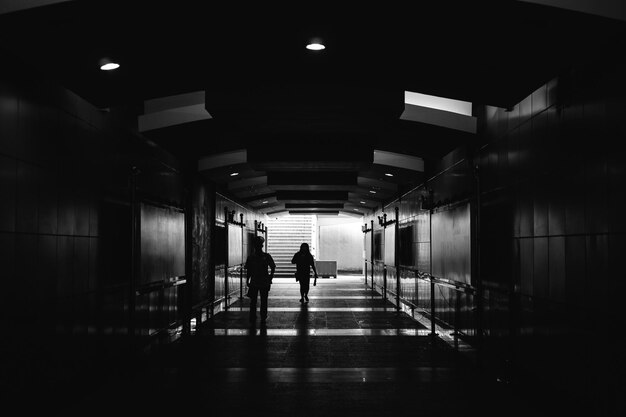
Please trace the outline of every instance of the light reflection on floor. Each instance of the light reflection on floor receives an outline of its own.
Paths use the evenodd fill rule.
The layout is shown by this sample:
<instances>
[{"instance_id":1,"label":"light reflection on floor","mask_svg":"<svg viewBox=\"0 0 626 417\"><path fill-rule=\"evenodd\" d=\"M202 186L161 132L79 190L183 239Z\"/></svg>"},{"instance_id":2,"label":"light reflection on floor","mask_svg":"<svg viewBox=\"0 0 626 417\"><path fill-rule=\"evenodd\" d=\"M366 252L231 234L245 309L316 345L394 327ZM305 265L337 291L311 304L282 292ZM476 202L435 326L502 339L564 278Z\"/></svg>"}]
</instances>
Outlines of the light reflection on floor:
<instances>
[{"instance_id":1,"label":"light reflection on floor","mask_svg":"<svg viewBox=\"0 0 626 417\"><path fill-rule=\"evenodd\" d=\"M262 327L260 328L240 329L209 329L205 331L205 335L218 336L246 336L255 335L278 336L282 337L289 336L349 336L428 336L431 331L424 329L269 329Z\"/></svg>"}]
</instances>

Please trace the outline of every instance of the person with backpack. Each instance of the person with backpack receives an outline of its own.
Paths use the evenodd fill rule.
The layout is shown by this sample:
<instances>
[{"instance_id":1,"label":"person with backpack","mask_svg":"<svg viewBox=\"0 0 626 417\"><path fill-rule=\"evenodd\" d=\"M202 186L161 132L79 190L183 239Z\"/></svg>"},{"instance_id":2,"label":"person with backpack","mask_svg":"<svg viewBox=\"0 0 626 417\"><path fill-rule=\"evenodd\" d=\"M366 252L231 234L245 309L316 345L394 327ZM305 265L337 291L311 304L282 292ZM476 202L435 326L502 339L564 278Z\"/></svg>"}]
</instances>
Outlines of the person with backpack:
<instances>
[{"instance_id":1,"label":"person with backpack","mask_svg":"<svg viewBox=\"0 0 626 417\"><path fill-rule=\"evenodd\" d=\"M260 236L255 236L253 242L253 253L247 258L246 263L248 293L247 295L250 299L250 322L254 323L256 320L257 295L260 294L261 302L260 308L261 324L265 324L268 313L268 296L274 275L276 266L272 257L270 254L263 252L263 246L265 239Z\"/></svg>"}]
</instances>

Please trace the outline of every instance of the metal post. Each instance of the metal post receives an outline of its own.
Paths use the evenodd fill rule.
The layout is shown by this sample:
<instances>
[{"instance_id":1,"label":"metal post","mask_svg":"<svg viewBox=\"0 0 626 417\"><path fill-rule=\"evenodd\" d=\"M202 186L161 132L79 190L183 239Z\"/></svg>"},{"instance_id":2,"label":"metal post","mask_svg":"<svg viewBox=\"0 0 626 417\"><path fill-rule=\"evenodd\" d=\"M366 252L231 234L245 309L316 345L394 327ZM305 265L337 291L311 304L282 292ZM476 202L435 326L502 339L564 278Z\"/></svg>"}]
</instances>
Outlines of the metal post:
<instances>
[{"instance_id":1,"label":"metal post","mask_svg":"<svg viewBox=\"0 0 626 417\"><path fill-rule=\"evenodd\" d=\"M399 208L395 207L395 219L394 229L395 227L394 236L394 258L396 274L396 308L399 313L400 309L400 254L399 250L400 246L399 231Z\"/></svg>"},{"instance_id":2,"label":"metal post","mask_svg":"<svg viewBox=\"0 0 626 417\"><path fill-rule=\"evenodd\" d=\"M239 296L240 300L243 299L243 274L244 252L244 232L243 213L240 213L241 233L241 251L242 257L240 267L240 294Z\"/></svg>"},{"instance_id":3,"label":"metal post","mask_svg":"<svg viewBox=\"0 0 626 417\"><path fill-rule=\"evenodd\" d=\"M475 193L475 241L475 270L476 275L473 280L476 287L476 325L477 347L477 360L478 366L482 366L483 336L483 318L484 310L483 295L484 297L480 263L481 255L480 251L481 247L481 235L480 231L481 209L481 190L480 173L478 165L474 168L476 192Z\"/></svg>"},{"instance_id":4,"label":"metal post","mask_svg":"<svg viewBox=\"0 0 626 417\"><path fill-rule=\"evenodd\" d=\"M368 264L367 258L364 263L364 270L365 286L367 289L368 281L368 271L367 262ZM366 237L367 239L367 236Z\"/></svg>"},{"instance_id":5,"label":"metal post","mask_svg":"<svg viewBox=\"0 0 626 417\"><path fill-rule=\"evenodd\" d=\"M371 233L370 240L371 238L370 253L370 258L372 266L371 267L371 289L374 290L374 267L375 263L374 258L374 240L375 242L374 235L374 222L375 221L371 220Z\"/></svg>"},{"instance_id":6,"label":"metal post","mask_svg":"<svg viewBox=\"0 0 626 417\"><path fill-rule=\"evenodd\" d=\"M185 249L185 276L186 282L180 289L176 286L176 291L180 291L182 300L180 304L182 308L182 333L183 337L191 335L192 295L193 269L193 220L193 195L188 183L185 189L184 233Z\"/></svg>"},{"instance_id":7,"label":"metal post","mask_svg":"<svg viewBox=\"0 0 626 417\"><path fill-rule=\"evenodd\" d=\"M382 293L383 299L387 300L387 293L386 295L387 287L387 272L385 255L384 250L382 255L383 259L383 289ZM386 248L386 217L386 213L383 213L383 232L382 239L384 243L384 247Z\"/></svg>"},{"instance_id":8,"label":"metal post","mask_svg":"<svg viewBox=\"0 0 626 417\"><path fill-rule=\"evenodd\" d=\"M433 202L432 189L429 192L429 238L430 248L429 259L430 277L430 294L431 306L430 310L431 316L431 336L436 337L435 311L435 285L432 274L433 270L432 259L432 216L433 212L432 203Z\"/></svg>"},{"instance_id":9,"label":"metal post","mask_svg":"<svg viewBox=\"0 0 626 417\"><path fill-rule=\"evenodd\" d=\"M455 301L454 325L454 345L456 350L458 350L458 343L459 331L458 324L460 317L460 298L462 294L458 289L455 293L456 300Z\"/></svg>"},{"instance_id":10,"label":"metal post","mask_svg":"<svg viewBox=\"0 0 626 417\"><path fill-rule=\"evenodd\" d=\"M383 262L383 286L382 297L385 301L387 298L386 290L387 288L387 269L385 264Z\"/></svg>"},{"instance_id":11,"label":"metal post","mask_svg":"<svg viewBox=\"0 0 626 417\"><path fill-rule=\"evenodd\" d=\"M367 234L367 223L366 223L362 226L362 230L364 234L363 246L364 250L364 282L366 288L367 286L367 266L368 258L366 254L365 253Z\"/></svg>"},{"instance_id":12,"label":"metal post","mask_svg":"<svg viewBox=\"0 0 626 417\"><path fill-rule=\"evenodd\" d=\"M229 280L228 272L229 264L228 260L229 252L229 240L228 236L229 232L229 214L228 207L224 207L225 221L225 246L224 244L225 250L225 268L224 275L225 283L224 281L225 294L224 299L225 306L224 308L226 312L228 310L229 290L228 280Z\"/></svg>"},{"instance_id":13,"label":"metal post","mask_svg":"<svg viewBox=\"0 0 626 417\"><path fill-rule=\"evenodd\" d=\"M254 220L254 236L256 237L258 233L257 234L258 224L258 220Z\"/></svg>"},{"instance_id":14,"label":"metal post","mask_svg":"<svg viewBox=\"0 0 626 417\"><path fill-rule=\"evenodd\" d=\"M430 285L431 311L431 336L435 337L436 336L436 332L435 301L435 284L431 277Z\"/></svg>"}]
</instances>

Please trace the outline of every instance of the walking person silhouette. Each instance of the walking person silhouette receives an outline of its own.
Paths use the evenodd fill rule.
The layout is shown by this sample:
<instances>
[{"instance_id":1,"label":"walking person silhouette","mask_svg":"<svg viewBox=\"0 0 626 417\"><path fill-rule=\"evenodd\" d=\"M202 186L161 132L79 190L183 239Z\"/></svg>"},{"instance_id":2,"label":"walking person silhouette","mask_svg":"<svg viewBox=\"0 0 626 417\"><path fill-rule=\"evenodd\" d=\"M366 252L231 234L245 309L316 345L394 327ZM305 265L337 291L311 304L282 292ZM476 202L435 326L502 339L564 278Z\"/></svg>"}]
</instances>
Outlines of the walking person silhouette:
<instances>
[{"instance_id":1,"label":"walking person silhouette","mask_svg":"<svg viewBox=\"0 0 626 417\"><path fill-rule=\"evenodd\" d=\"M294 254L291 263L296 265L297 267L295 276L300 285L300 291L301 295L300 302L309 301L308 296L310 285L310 268L312 267L314 274L314 286L316 285L317 277L318 277L313 256L310 252L308 243L302 243L299 251Z\"/></svg>"},{"instance_id":2,"label":"walking person silhouette","mask_svg":"<svg viewBox=\"0 0 626 417\"><path fill-rule=\"evenodd\" d=\"M268 314L268 296L274 275L276 266L272 257L270 254L263 252L263 246L265 239L260 236L255 236L253 242L253 253L246 259L247 285L249 288L247 296L250 298L250 314L249 319L252 324L256 321L256 317L257 295L260 294L261 301L260 312L262 326L266 322ZM268 274L268 268L271 270Z\"/></svg>"}]
</instances>

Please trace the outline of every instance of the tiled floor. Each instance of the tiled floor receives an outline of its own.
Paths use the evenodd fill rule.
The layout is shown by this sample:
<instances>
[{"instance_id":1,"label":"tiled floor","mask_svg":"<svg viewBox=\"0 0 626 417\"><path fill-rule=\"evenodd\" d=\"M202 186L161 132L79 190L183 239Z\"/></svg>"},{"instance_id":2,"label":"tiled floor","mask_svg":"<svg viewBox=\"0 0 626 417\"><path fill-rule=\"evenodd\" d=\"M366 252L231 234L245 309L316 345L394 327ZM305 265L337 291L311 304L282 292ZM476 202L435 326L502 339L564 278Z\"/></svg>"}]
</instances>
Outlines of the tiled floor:
<instances>
[{"instance_id":1,"label":"tiled floor","mask_svg":"<svg viewBox=\"0 0 626 417\"><path fill-rule=\"evenodd\" d=\"M247 415L272 416L385 416L395 414L427 416L478 415L528 415L523 403L513 399L504 387L482 376L469 361L440 339L431 339L427 329L366 288L361 277L340 277L336 279L319 279L317 287L311 287L309 303L300 304L297 283L288 281L276 282L270 293L270 315L266 328L248 324L249 300L245 299L196 328L193 336L183 342L172 344L149 360L132 376L115 380L71 410L77 412L96 403L100 411L151 414L185 414L233 416ZM478 398L489 398L489 404L476 402Z\"/></svg>"}]
</instances>

